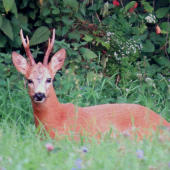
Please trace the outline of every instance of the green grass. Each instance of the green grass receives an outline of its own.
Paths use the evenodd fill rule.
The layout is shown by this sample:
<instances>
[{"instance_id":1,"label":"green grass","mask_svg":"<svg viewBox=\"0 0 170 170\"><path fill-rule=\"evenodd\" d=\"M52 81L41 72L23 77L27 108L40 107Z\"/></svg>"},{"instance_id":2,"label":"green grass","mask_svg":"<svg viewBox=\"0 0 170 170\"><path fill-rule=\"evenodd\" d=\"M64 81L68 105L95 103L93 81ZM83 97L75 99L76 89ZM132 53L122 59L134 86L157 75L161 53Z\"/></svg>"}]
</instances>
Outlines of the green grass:
<instances>
[{"instance_id":1,"label":"green grass","mask_svg":"<svg viewBox=\"0 0 170 170\"><path fill-rule=\"evenodd\" d=\"M68 170L74 168L78 169L78 167L82 169L86 169L97 170L95 169L110 170L114 169L117 170L124 170L122 169L130 170L134 169L135 170L139 169L144 170L148 169L152 167L163 170L169 169L168 165L170 161L170 135L168 131L161 135L155 134L151 141L145 138L143 141L138 142L122 135L118 139L114 138L106 137L103 140L97 141L95 139L91 139L91 141L86 140L83 142L70 141L67 137L57 141L53 140L48 137L42 140L40 136L36 135L36 131L34 125L30 125L26 126L22 125L18 125L15 123L7 124L7 121L2 121L0 129L0 166L8 170L35 170L50 170L54 169L63 170ZM56 149L50 152L46 150L45 143L52 143ZM86 145L88 152L83 152L82 147ZM76 163L79 159L80 163Z\"/></svg>"},{"instance_id":2,"label":"green grass","mask_svg":"<svg viewBox=\"0 0 170 170\"><path fill-rule=\"evenodd\" d=\"M143 141L138 142L125 135L121 134L119 138L112 138L108 135L103 136L102 140L98 141L94 138L77 141L70 141L67 136L60 140L52 140L48 135L46 138L37 134L34 124L31 103L26 89L22 87L23 83L19 83L20 86L15 87L9 80L7 88L1 88L0 97L0 115L1 119L0 124L0 170L4 168L7 170L57 170L68 170L74 168L78 169L105 170L145 170L150 169L159 170L170 169L169 165L170 159L170 134L167 129L164 134L156 134L152 137L152 141L149 139L143 139ZM164 114L168 120L168 114L165 114L170 110L166 103L169 99L156 91L152 97L149 93L147 97L145 91L145 86L138 86L134 83L128 82L122 86L116 86L114 77L101 80L95 82L87 82L83 81L76 85L74 79L68 76L63 77L61 82L54 83L60 101L65 102L73 102L81 106L98 104L112 102L121 102L138 103L154 109L158 113L164 113ZM49 152L44 145L47 143L52 143L55 148L53 151ZM88 152L83 152L82 147L88 147ZM123 90L127 88L131 90L129 91ZM83 97L77 97L80 93ZM119 98L115 98L118 93ZM155 105L155 99L157 102Z\"/></svg>"}]
</instances>

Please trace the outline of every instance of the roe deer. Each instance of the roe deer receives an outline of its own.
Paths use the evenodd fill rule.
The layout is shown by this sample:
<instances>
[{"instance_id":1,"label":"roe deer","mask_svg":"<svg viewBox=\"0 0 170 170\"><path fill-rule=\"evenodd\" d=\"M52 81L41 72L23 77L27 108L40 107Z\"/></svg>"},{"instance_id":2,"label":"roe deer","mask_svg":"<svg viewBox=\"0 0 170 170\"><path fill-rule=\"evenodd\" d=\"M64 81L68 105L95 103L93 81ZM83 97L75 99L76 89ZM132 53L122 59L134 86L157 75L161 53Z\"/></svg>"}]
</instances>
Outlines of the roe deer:
<instances>
[{"instance_id":1,"label":"roe deer","mask_svg":"<svg viewBox=\"0 0 170 170\"><path fill-rule=\"evenodd\" d=\"M55 138L57 132L60 134L69 134L69 132L78 133L84 133L85 130L90 136L94 136L99 133L103 133L109 131L111 126L112 126L120 132L131 130L133 126L136 127L136 130L139 137L141 137L144 135L150 135L152 131L156 131L158 125L170 126L170 124L163 118L159 115L153 111L147 108L140 105L134 104L107 104L99 105L88 107L78 107L70 103L64 104L59 103L52 84L55 74L57 70L61 69L65 59L66 55L65 49L62 49L55 53L50 62L48 63L49 54L52 49L55 39L55 29L53 32L52 41L49 37L49 42L47 51L44 58L43 63L36 64L30 51L29 46L29 40L27 36L25 41L22 30L21 29L20 34L22 42L29 60L29 62L23 57L19 54L15 52L12 53L12 59L16 69L24 75L28 82L29 92L32 104L34 114L34 118L36 127L40 124L42 124L47 132L49 133L52 138Z\"/></svg>"}]
</instances>

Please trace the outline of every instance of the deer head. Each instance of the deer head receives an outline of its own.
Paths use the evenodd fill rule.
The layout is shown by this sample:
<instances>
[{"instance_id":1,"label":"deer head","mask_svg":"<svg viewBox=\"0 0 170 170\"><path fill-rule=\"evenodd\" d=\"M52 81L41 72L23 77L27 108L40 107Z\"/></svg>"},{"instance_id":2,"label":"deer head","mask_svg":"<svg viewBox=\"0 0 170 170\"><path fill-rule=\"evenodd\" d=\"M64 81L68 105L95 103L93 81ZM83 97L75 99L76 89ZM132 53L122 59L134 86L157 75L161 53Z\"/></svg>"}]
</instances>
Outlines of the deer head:
<instances>
[{"instance_id":1,"label":"deer head","mask_svg":"<svg viewBox=\"0 0 170 170\"><path fill-rule=\"evenodd\" d=\"M26 54L28 58L29 62L22 56L19 54L15 52L12 53L12 58L14 65L18 71L22 73L26 78L28 82L29 94L31 98L32 101L38 103L42 103L48 98L50 94L49 92L52 87L53 89L52 79L53 81L56 71L60 69L64 63L65 57L66 57L66 53L65 49L62 49L56 53L54 55L49 63L48 62L49 55L52 49L55 39L55 28L53 31L52 41L49 37L49 42L47 51L46 51L43 63L40 63L40 62L36 64L34 59L30 51L29 46L29 39L27 35L26 37L26 41L24 38L23 33L21 28L20 34L23 46L24 46Z\"/></svg>"}]
</instances>

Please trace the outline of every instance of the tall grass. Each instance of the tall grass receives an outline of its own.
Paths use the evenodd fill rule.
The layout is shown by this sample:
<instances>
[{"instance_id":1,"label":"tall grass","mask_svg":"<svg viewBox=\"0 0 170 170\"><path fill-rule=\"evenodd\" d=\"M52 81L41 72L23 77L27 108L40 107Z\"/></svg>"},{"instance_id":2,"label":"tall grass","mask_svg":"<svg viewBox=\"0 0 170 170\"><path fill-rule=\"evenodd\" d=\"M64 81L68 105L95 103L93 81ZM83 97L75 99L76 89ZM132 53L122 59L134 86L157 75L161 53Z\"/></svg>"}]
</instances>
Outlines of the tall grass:
<instances>
[{"instance_id":1,"label":"tall grass","mask_svg":"<svg viewBox=\"0 0 170 170\"><path fill-rule=\"evenodd\" d=\"M136 170L157 169L166 170L170 168L170 134L168 128L164 134L156 134L152 136L152 139L144 139L141 141L132 140L130 135L124 134L120 134L118 139L111 137L107 134L99 141L93 138L76 141L71 140L66 136L59 140L53 140L47 135L46 137L38 135L35 128L33 118L31 102L26 90L22 85L24 84L20 82L21 86L15 87L12 82L8 81L7 83L7 87L1 88L0 95L0 115L1 119L0 124L0 169L14 170L49 170L56 169L61 170L86 169L97 170L95 169L108 170L124 170L122 169L130 170L134 169ZM54 83L58 97L61 102L72 102L80 106L86 106L98 104L121 102L138 103L149 107L159 113L164 113L164 116L168 119L169 106L167 106L168 97L163 94L160 94L159 91L153 92L154 96L146 93L147 86L145 84L141 86L139 81L129 82L121 82L121 86L115 82L115 75L109 78L103 78L98 75L92 80L73 75L72 72L70 74L66 74L56 81ZM55 149L49 152L46 147L46 143L51 143Z\"/></svg>"}]
</instances>

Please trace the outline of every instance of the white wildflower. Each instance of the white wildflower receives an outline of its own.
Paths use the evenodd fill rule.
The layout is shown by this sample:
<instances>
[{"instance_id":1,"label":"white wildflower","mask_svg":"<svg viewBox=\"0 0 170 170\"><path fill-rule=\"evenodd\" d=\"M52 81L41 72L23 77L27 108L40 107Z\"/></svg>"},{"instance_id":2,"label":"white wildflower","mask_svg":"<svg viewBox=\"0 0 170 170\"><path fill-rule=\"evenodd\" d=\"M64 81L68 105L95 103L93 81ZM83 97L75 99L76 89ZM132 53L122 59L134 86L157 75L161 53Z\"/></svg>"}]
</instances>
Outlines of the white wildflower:
<instances>
[{"instance_id":1,"label":"white wildflower","mask_svg":"<svg viewBox=\"0 0 170 170\"><path fill-rule=\"evenodd\" d=\"M155 23L156 21L155 22L156 18L155 15L151 14L149 14L146 18L145 16L145 20L149 23Z\"/></svg>"}]
</instances>

